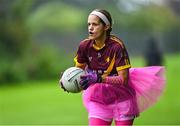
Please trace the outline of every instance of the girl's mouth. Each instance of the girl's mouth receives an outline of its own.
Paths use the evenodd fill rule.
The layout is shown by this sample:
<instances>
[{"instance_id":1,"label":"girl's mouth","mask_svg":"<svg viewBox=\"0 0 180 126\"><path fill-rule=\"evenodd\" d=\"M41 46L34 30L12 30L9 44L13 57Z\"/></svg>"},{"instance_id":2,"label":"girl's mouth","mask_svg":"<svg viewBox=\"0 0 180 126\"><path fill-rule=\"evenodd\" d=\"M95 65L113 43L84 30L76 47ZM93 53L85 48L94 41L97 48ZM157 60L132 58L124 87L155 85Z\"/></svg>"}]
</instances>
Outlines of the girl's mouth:
<instances>
[{"instance_id":1,"label":"girl's mouth","mask_svg":"<svg viewBox=\"0 0 180 126\"><path fill-rule=\"evenodd\" d=\"M93 35L93 32L89 32L90 35Z\"/></svg>"}]
</instances>

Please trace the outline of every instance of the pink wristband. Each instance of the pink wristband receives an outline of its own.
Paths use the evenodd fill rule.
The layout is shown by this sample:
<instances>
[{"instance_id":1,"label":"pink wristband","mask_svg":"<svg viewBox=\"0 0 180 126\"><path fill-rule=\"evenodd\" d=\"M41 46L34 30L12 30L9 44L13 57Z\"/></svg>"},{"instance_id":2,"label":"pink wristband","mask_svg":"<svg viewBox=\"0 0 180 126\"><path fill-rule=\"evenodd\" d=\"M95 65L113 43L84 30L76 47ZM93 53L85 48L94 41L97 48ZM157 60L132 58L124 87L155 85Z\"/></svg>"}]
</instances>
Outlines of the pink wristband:
<instances>
[{"instance_id":1,"label":"pink wristband","mask_svg":"<svg viewBox=\"0 0 180 126\"><path fill-rule=\"evenodd\" d=\"M123 83L123 79L122 76L108 76L106 77L105 77L104 81L105 83L114 84L122 84Z\"/></svg>"}]
</instances>

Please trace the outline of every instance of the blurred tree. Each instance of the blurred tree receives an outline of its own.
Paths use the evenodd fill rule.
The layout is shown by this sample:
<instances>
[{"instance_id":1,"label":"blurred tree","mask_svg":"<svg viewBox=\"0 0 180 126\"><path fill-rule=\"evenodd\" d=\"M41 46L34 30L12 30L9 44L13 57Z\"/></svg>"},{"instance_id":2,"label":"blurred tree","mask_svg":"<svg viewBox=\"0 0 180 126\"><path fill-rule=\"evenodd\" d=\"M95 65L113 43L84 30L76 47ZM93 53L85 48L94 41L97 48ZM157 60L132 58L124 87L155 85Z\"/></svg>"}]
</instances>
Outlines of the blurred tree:
<instances>
[{"instance_id":1,"label":"blurred tree","mask_svg":"<svg viewBox=\"0 0 180 126\"><path fill-rule=\"evenodd\" d=\"M172 26L174 17L173 16L170 11L170 10L164 7L162 7L155 5L150 5L146 7L144 7L140 10L136 11L135 12L130 14L130 16L126 17L127 19L127 26L133 29L143 31L152 32L157 31L161 32L165 31Z\"/></svg>"},{"instance_id":2,"label":"blurred tree","mask_svg":"<svg viewBox=\"0 0 180 126\"><path fill-rule=\"evenodd\" d=\"M26 20L30 9L33 2L33 0L29 1L19 0L10 1L12 0L1 0L0 3L0 26L0 53L1 51L0 55L4 57L15 58L16 58L23 55L23 54L27 48L29 43L30 43L30 33L27 28L26 24Z\"/></svg>"},{"instance_id":3,"label":"blurred tree","mask_svg":"<svg viewBox=\"0 0 180 126\"><path fill-rule=\"evenodd\" d=\"M34 0L29 1L19 0L0 0L0 82L7 82L18 81L24 79L25 73L25 69L24 69L20 59L22 59L23 56L26 52L30 43L31 39L31 35L27 27L26 22L31 7Z\"/></svg>"},{"instance_id":4,"label":"blurred tree","mask_svg":"<svg viewBox=\"0 0 180 126\"><path fill-rule=\"evenodd\" d=\"M144 46L143 44L147 38L150 32L159 32L161 33L169 29L172 30L171 35L167 34L172 37L174 43L180 39L176 39L179 33L177 32L179 28L178 26L175 35L171 27L174 23L175 17L167 7L155 5L150 3L144 4L145 5L137 4L138 5L131 4L131 7L135 7L130 11L122 10L123 6L121 1L128 2L125 0L99 0L101 1L93 0L89 1L79 0L30 0L29 1L23 0L0 0L0 71L0 82L4 78L12 81L24 78L22 75L26 76L32 75L32 78L47 78L47 76L55 76L60 69L65 68L62 64L67 65L70 61L63 61L69 59L63 55L72 51L77 45L80 39L83 39L85 33L87 33L87 17L90 11L95 8L103 8L110 11L114 20L113 32L117 32L127 43L128 49L134 49L134 45L138 44L137 50L141 53ZM55 50L53 45L51 49L49 47L50 44L59 44L56 47L63 53L59 53ZM166 43L170 45L172 44L172 39ZM46 50L42 45L48 45ZM60 65L59 59L63 59ZM133 50L133 54L139 54L137 53ZM130 1L139 1L139 0L127 0ZM33 50L38 46L37 51ZM32 38L32 45L30 43ZM173 48L176 47L175 43ZM176 27L176 23L173 27Z\"/></svg>"},{"instance_id":5,"label":"blurred tree","mask_svg":"<svg viewBox=\"0 0 180 126\"><path fill-rule=\"evenodd\" d=\"M172 27L168 32L164 33L165 47L168 52L172 53L176 53L180 52L180 19L176 21Z\"/></svg>"},{"instance_id":6,"label":"blurred tree","mask_svg":"<svg viewBox=\"0 0 180 126\"><path fill-rule=\"evenodd\" d=\"M180 1L178 0L166 0L167 5L169 6L177 17L176 21L173 24L172 28L166 33L165 34L165 39L167 40L166 43L166 49L170 52L179 52L180 50Z\"/></svg>"},{"instance_id":7,"label":"blurred tree","mask_svg":"<svg viewBox=\"0 0 180 126\"><path fill-rule=\"evenodd\" d=\"M42 32L55 31L62 33L69 32L77 32L80 28L81 30L84 23L85 25L86 21L86 14L80 9L72 5L68 5L63 3L59 1L53 1L49 2L45 2L40 4L36 10L32 11L34 12L30 14L28 20L28 25L34 34Z\"/></svg>"}]
</instances>

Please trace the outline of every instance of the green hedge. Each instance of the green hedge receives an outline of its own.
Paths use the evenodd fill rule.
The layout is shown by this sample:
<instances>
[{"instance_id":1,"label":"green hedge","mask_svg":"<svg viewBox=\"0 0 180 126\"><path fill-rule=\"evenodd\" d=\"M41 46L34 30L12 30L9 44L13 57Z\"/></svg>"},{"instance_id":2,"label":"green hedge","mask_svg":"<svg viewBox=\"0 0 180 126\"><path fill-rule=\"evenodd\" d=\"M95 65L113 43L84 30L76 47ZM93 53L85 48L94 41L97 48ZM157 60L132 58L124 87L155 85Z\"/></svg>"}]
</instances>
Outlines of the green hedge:
<instances>
[{"instance_id":1,"label":"green hedge","mask_svg":"<svg viewBox=\"0 0 180 126\"><path fill-rule=\"evenodd\" d=\"M67 54L65 54L63 50L59 51L59 49L51 45L34 45L25 53L23 57L18 59L4 58L0 59L0 82L1 84L9 82L17 82L29 80L35 80L54 79L60 76L58 75L67 68L73 65L73 55ZM8 56L9 55L5 56L8 57Z\"/></svg>"}]
</instances>

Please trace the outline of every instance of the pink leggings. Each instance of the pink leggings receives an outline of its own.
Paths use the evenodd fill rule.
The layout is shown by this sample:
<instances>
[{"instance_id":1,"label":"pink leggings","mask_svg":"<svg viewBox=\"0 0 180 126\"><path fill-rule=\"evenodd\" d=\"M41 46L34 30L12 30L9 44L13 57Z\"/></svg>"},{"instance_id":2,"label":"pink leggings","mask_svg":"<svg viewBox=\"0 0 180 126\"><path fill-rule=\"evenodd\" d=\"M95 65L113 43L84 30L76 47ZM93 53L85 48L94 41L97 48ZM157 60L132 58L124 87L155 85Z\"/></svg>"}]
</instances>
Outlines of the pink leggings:
<instances>
[{"instance_id":1,"label":"pink leggings","mask_svg":"<svg viewBox=\"0 0 180 126\"><path fill-rule=\"evenodd\" d=\"M112 122L113 121L110 122L97 118L90 117L89 122L89 126L101 126L99 125L104 126L110 126ZM133 124L134 119L130 120L118 121L115 120L115 125L118 126L132 126Z\"/></svg>"}]
</instances>

